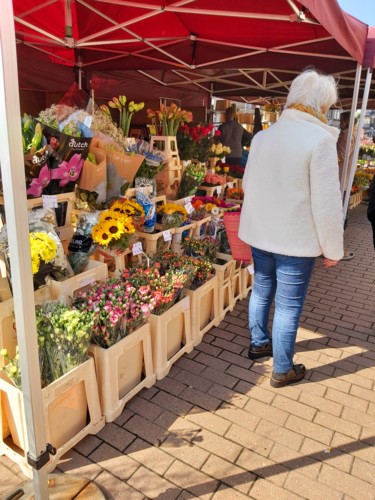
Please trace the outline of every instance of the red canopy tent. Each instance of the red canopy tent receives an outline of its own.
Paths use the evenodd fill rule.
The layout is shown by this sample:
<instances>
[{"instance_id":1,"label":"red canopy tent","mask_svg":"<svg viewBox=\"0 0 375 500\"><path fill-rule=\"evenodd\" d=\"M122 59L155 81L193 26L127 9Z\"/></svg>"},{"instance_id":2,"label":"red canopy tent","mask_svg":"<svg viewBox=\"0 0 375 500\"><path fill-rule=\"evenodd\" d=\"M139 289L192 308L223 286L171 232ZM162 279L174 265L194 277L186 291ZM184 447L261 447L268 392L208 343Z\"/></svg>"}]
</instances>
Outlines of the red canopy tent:
<instances>
[{"instance_id":1,"label":"red canopy tent","mask_svg":"<svg viewBox=\"0 0 375 500\"><path fill-rule=\"evenodd\" d=\"M266 3L237 0L234 5L228 0L181 0L177 1L143 0L46 0L36 7L34 0L13 0L20 66L21 88L30 88L38 84L38 76L32 68L41 56L60 65L73 67L78 72L84 72L104 96L108 87L112 88L117 80L124 81L129 77L146 91L153 92L156 84L165 89L174 89L175 94L210 95L226 98L254 96L285 95L293 77L308 65L339 77L341 98L352 97L356 64L373 64L366 52L367 26L341 10L336 0L321 1L313 0L270 0ZM45 88L48 81L42 71L39 80L40 88ZM145 82L153 83L151 88L145 87ZM36 56L29 56L31 47ZM72 73L65 71L65 76Z\"/></svg>"}]
</instances>

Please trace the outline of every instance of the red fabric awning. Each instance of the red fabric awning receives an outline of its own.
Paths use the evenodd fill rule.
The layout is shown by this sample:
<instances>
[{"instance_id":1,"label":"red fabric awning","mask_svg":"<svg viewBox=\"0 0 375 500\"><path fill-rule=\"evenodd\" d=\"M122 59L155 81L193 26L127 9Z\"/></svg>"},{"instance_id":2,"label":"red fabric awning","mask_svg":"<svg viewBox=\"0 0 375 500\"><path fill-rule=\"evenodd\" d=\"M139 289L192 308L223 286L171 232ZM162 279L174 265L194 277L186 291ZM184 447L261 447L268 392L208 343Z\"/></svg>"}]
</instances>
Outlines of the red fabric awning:
<instances>
[{"instance_id":1,"label":"red fabric awning","mask_svg":"<svg viewBox=\"0 0 375 500\"><path fill-rule=\"evenodd\" d=\"M120 72L123 78L128 70L138 71L147 80L157 83L156 73L164 70L174 87L179 86L182 91L188 84L191 90L219 95L227 90L232 95L252 94L257 90L262 95L278 92L285 93L289 81L306 66L313 66L327 73L335 74L350 86L357 63L375 65L373 45L367 41L369 34L368 26L341 10L336 0L303 0L299 1L273 0L262 2L219 0L87 0L46 0L35 6L35 0L13 0L17 36L21 61L26 46L61 66L79 66L88 74L93 71ZM21 77L21 86L27 87L27 70ZM31 68L38 59L31 57L28 62ZM66 4L71 6L70 12L63 8ZM46 85L45 78L41 76L40 83Z\"/></svg>"}]
</instances>

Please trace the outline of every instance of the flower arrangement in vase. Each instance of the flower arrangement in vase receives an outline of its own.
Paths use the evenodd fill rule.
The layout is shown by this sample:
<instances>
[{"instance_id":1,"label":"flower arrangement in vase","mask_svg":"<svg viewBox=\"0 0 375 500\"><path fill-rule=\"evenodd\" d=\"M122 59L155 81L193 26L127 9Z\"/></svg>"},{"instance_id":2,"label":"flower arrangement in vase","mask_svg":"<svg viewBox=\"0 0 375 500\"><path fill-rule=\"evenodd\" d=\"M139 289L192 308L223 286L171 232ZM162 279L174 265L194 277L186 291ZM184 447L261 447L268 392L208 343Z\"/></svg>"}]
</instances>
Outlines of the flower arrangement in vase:
<instances>
[{"instance_id":1,"label":"flower arrangement in vase","mask_svg":"<svg viewBox=\"0 0 375 500\"><path fill-rule=\"evenodd\" d=\"M181 160L190 160L194 158L201 162L206 162L209 155L209 150L211 143L211 133L213 129L213 125L211 124L206 126L204 125L189 126L186 123L179 128L177 135L177 143Z\"/></svg>"}]
</instances>

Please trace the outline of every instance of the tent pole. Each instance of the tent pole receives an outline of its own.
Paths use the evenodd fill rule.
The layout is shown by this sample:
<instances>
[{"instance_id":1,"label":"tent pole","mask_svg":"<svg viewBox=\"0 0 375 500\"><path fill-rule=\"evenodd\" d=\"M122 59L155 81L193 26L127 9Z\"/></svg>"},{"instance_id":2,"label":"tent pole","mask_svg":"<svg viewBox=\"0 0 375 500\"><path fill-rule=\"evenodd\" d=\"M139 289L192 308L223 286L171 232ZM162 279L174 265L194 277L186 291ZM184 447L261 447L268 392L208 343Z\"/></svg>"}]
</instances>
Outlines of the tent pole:
<instances>
[{"instance_id":1,"label":"tent pole","mask_svg":"<svg viewBox=\"0 0 375 500\"><path fill-rule=\"evenodd\" d=\"M362 99L361 113L358 126L358 132L356 138L353 154L353 157L350 172L347 191L345 195L343 213L344 211L344 219L348 209L349 204L350 192L349 186L351 187L354 177L356 169L358 153L359 149L360 137L360 132L362 128L364 120L364 117L367 105L372 75L372 68L368 68L366 76L365 86Z\"/></svg>"},{"instance_id":2,"label":"tent pole","mask_svg":"<svg viewBox=\"0 0 375 500\"><path fill-rule=\"evenodd\" d=\"M362 64L361 66L358 62L356 70L355 85L354 85L352 102L348 134L348 139L346 145L344 161L341 182L341 193L343 194L349 187L345 182L349 166L351 140L349 140L352 136L354 126L355 114L357 108L358 102L359 87L361 78ZM360 134L360 129L358 129L357 134Z\"/></svg>"},{"instance_id":3,"label":"tent pole","mask_svg":"<svg viewBox=\"0 0 375 500\"><path fill-rule=\"evenodd\" d=\"M17 306L15 312L22 378L22 387L26 424L29 456L36 461L46 449L46 441L44 428L43 407L36 327L28 220L20 119L20 109L16 46L13 13L12 0L2 1L0 21L0 115L4 124L0 129L0 153L7 225L13 229L8 232L14 302ZM44 467L39 470L33 469L35 499L48 499L47 474Z\"/></svg>"}]
</instances>

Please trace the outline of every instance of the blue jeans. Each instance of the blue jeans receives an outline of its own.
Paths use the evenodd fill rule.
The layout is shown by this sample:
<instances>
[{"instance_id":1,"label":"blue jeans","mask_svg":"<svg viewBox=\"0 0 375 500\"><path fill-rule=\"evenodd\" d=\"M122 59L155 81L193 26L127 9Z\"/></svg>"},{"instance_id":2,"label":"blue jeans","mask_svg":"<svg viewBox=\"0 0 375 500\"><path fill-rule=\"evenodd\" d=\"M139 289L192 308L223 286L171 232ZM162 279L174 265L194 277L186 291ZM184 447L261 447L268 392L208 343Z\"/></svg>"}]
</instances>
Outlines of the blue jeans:
<instances>
[{"instance_id":1,"label":"blue jeans","mask_svg":"<svg viewBox=\"0 0 375 500\"><path fill-rule=\"evenodd\" d=\"M315 258L311 257L294 257L271 253L252 247L252 251L255 272L253 289L251 295L249 305L250 342L253 347L257 347L265 345L269 342L270 338L268 327L270 308L274 298L275 300L275 311L272 329L273 357L274 371L278 373L286 373L293 367L294 348L298 325L314 264Z\"/></svg>"}]
</instances>

